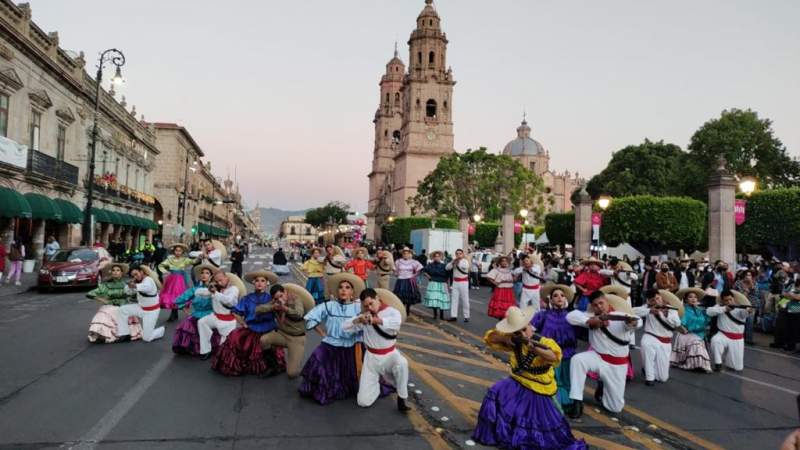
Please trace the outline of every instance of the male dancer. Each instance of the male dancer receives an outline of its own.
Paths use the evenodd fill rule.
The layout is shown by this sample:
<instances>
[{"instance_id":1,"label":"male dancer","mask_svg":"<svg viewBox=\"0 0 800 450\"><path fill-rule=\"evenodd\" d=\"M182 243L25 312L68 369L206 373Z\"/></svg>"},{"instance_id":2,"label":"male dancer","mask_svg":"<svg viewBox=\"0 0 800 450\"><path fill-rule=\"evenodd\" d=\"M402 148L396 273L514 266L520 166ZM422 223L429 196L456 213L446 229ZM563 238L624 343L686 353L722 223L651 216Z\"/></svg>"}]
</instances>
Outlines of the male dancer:
<instances>
[{"instance_id":1,"label":"male dancer","mask_svg":"<svg viewBox=\"0 0 800 450\"><path fill-rule=\"evenodd\" d=\"M295 378L300 374L306 338L306 332L304 315L314 307L315 302L300 286L291 284L282 285L277 284L270 287L271 302L263 305L259 305L256 309L257 314L271 313L275 314L278 327L273 331L265 334L259 339L263 350L267 350L274 346L281 346L286 348L286 371L289 378Z\"/></svg>"},{"instance_id":2,"label":"male dancer","mask_svg":"<svg viewBox=\"0 0 800 450\"><path fill-rule=\"evenodd\" d=\"M520 277L522 282L522 291L519 300L519 305L520 309L525 309L531 307L537 312L540 310L540 293L541 281L543 280L542 269L539 265L535 265L532 256L527 255L523 258L521 266L513 271L514 277Z\"/></svg>"},{"instance_id":3,"label":"male dancer","mask_svg":"<svg viewBox=\"0 0 800 450\"><path fill-rule=\"evenodd\" d=\"M453 270L453 276L451 302L451 308L449 321L457 321L459 309L459 304L463 312L464 322L469 322L470 314L469 291L469 278L470 262L462 249L458 249L455 254L455 258L446 265L446 270Z\"/></svg>"},{"instance_id":4,"label":"male dancer","mask_svg":"<svg viewBox=\"0 0 800 450\"><path fill-rule=\"evenodd\" d=\"M195 295L206 295L211 296L213 313L198 320L198 331L200 339L200 359L206 360L211 357L211 339L214 329L220 334L220 346L224 343L227 337L236 327L236 320L230 309L236 305L241 294L238 288L231 283L227 274L220 270L213 276L213 281L208 288L200 288L195 291Z\"/></svg>"},{"instance_id":5,"label":"male dancer","mask_svg":"<svg viewBox=\"0 0 800 450\"><path fill-rule=\"evenodd\" d=\"M709 317L718 317L717 322L718 332L711 338L710 345L714 371L720 371L723 363L723 356L725 356L725 366L737 371L743 370L744 345L744 335L745 323L751 308L734 308L737 304L733 291L724 289L718 300L718 305L707 308L706 312ZM742 306L749 306L745 303L747 299L742 294L743 300L738 303Z\"/></svg>"},{"instance_id":6,"label":"male dancer","mask_svg":"<svg viewBox=\"0 0 800 450\"><path fill-rule=\"evenodd\" d=\"M341 253L340 249L332 244L328 244L325 248L326 252L325 259L325 289L326 289L324 301L328 301L333 293L327 291L327 279L331 276L342 272L346 263L346 259Z\"/></svg>"},{"instance_id":7,"label":"male dancer","mask_svg":"<svg viewBox=\"0 0 800 450\"><path fill-rule=\"evenodd\" d=\"M132 278L125 288L125 292L130 295L137 294L137 303L128 304L120 306L120 319L117 325L117 333L121 340L130 340L130 332L128 320L129 316L139 317L142 322L142 338L146 343L162 338L165 332L164 326L155 328L160 310L157 284L140 266L132 266L129 270L129 274Z\"/></svg>"},{"instance_id":8,"label":"male dancer","mask_svg":"<svg viewBox=\"0 0 800 450\"><path fill-rule=\"evenodd\" d=\"M677 310L670 308L666 303L657 289L649 289L645 294L647 304L633 309L635 315L644 319L644 333L641 339L641 345L640 349L643 362L646 381L646 386L653 386L655 381L666 382L669 377L670 359L672 348L672 338L675 331L682 324Z\"/></svg>"}]
</instances>

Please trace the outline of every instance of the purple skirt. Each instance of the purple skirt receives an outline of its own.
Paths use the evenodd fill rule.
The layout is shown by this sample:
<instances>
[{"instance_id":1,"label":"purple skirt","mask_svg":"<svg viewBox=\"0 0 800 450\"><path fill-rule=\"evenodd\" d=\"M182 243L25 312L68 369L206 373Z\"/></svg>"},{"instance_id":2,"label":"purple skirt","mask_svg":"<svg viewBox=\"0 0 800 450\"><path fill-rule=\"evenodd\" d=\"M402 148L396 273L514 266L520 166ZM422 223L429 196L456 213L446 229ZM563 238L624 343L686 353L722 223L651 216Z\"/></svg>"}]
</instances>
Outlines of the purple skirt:
<instances>
[{"instance_id":1,"label":"purple skirt","mask_svg":"<svg viewBox=\"0 0 800 450\"><path fill-rule=\"evenodd\" d=\"M194 356L199 355L200 351L199 334L197 328L198 319L193 316L188 316L177 326L173 339L172 348L174 353L190 355ZM216 351L219 346L220 336L215 330L211 337L212 353Z\"/></svg>"},{"instance_id":2,"label":"purple skirt","mask_svg":"<svg viewBox=\"0 0 800 450\"><path fill-rule=\"evenodd\" d=\"M311 397L321 405L325 405L337 400L357 395L359 382L356 367L355 347L338 347L322 342L314 351L301 371L302 382L298 390L302 396Z\"/></svg>"},{"instance_id":3,"label":"purple skirt","mask_svg":"<svg viewBox=\"0 0 800 450\"><path fill-rule=\"evenodd\" d=\"M488 391L479 411L477 424L471 438L484 445L508 449L587 449L585 442L574 438L569 423L556 406L553 397L538 394L526 388L510 377L493 385Z\"/></svg>"},{"instance_id":4,"label":"purple skirt","mask_svg":"<svg viewBox=\"0 0 800 450\"><path fill-rule=\"evenodd\" d=\"M404 304L409 305L417 304L421 302L421 295L415 278L408 279L398 279L396 280L393 293L399 298L401 299Z\"/></svg>"}]
</instances>

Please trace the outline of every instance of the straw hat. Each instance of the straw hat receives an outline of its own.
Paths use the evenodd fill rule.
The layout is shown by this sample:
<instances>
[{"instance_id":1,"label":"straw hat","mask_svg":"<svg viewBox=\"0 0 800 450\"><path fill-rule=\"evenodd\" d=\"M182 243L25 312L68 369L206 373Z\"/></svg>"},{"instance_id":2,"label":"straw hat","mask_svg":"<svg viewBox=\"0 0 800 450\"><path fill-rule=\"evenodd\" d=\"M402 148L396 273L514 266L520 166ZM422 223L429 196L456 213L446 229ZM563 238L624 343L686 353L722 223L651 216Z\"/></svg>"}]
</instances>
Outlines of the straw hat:
<instances>
[{"instance_id":1,"label":"straw hat","mask_svg":"<svg viewBox=\"0 0 800 450\"><path fill-rule=\"evenodd\" d=\"M683 317L685 311L683 302L676 295L671 292L667 290L662 289L658 291L662 298L668 305L678 309L678 313L680 317Z\"/></svg>"},{"instance_id":2,"label":"straw hat","mask_svg":"<svg viewBox=\"0 0 800 450\"><path fill-rule=\"evenodd\" d=\"M326 284L328 292L335 296L337 294L339 285L341 281L348 281L353 287L354 291L353 296L354 300L358 298L361 292L366 288L363 280L352 273L342 272L327 277Z\"/></svg>"},{"instance_id":3,"label":"straw hat","mask_svg":"<svg viewBox=\"0 0 800 450\"><path fill-rule=\"evenodd\" d=\"M735 290L731 290L734 297L734 303L739 306L751 306L750 302L745 295L740 292ZM717 304L722 304L722 297L721 292L717 299Z\"/></svg>"},{"instance_id":4,"label":"straw hat","mask_svg":"<svg viewBox=\"0 0 800 450\"><path fill-rule=\"evenodd\" d=\"M444 254L443 251L439 250L432 250L434 251L430 252L430 257L432 258L437 254L443 257Z\"/></svg>"},{"instance_id":5,"label":"straw hat","mask_svg":"<svg viewBox=\"0 0 800 450\"><path fill-rule=\"evenodd\" d=\"M401 321L405 323L406 317L406 312L405 307L401 300L391 291L386 289L380 288L376 288L375 290L381 302L399 311L401 316Z\"/></svg>"},{"instance_id":6,"label":"straw hat","mask_svg":"<svg viewBox=\"0 0 800 450\"><path fill-rule=\"evenodd\" d=\"M184 254L188 253L189 251L189 247L182 243L175 243L169 246L170 252L174 252L174 250L177 246L178 247L182 248Z\"/></svg>"},{"instance_id":7,"label":"straw hat","mask_svg":"<svg viewBox=\"0 0 800 450\"><path fill-rule=\"evenodd\" d=\"M315 301L313 297L306 289L299 285L292 283L284 283L286 284L281 284L289 294L290 294L294 297L296 301L301 301L303 305L304 311L304 315L313 309L316 305Z\"/></svg>"},{"instance_id":8,"label":"straw hat","mask_svg":"<svg viewBox=\"0 0 800 450\"><path fill-rule=\"evenodd\" d=\"M591 257L585 259L580 262L581 265L585 265L596 264L601 266L602 267L603 266L603 262L592 255Z\"/></svg>"},{"instance_id":9,"label":"straw hat","mask_svg":"<svg viewBox=\"0 0 800 450\"><path fill-rule=\"evenodd\" d=\"M510 306L507 311L505 318L496 324L495 329L501 333L510 334L523 329L530 323L536 311L532 308L527 308L523 310L515 306Z\"/></svg>"},{"instance_id":10,"label":"straw hat","mask_svg":"<svg viewBox=\"0 0 800 450\"><path fill-rule=\"evenodd\" d=\"M236 286L239 291L238 297L241 298L247 295L247 289L243 281L237 275L232 273L226 272L225 274L229 280L229 286L231 285Z\"/></svg>"},{"instance_id":11,"label":"straw hat","mask_svg":"<svg viewBox=\"0 0 800 450\"><path fill-rule=\"evenodd\" d=\"M606 294L605 297L610 305L615 311L623 313L631 316L635 315L632 308L625 299L613 294Z\"/></svg>"},{"instance_id":12,"label":"straw hat","mask_svg":"<svg viewBox=\"0 0 800 450\"><path fill-rule=\"evenodd\" d=\"M565 295L568 301L572 301L574 297L575 293L573 289L567 285L559 284L548 283L543 286L540 291L540 295L545 298L549 298L551 294L554 290L561 290Z\"/></svg>"},{"instance_id":13,"label":"straw hat","mask_svg":"<svg viewBox=\"0 0 800 450\"><path fill-rule=\"evenodd\" d=\"M691 288L684 288L677 291L676 296L680 299L684 301L687 294L694 291L699 301L705 296L705 292L700 288L693 287Z\"/></svg>"},{"instance_id":14,"label":"straw hat","mask_svg":"<svg viewBox=\"0 0 800 450\"><path fill-rule=\"evenodd\" d=\"M104 265L101 269L101 273L102 279L106 281L111 279L111 270L115 267L119 267L124 275L128 273L129 267L126 263L111 262Z\"/></svg>"},{"instance_id":15,"label":"straw hat","mask_svg":"<svg viewBox=\"0 0 800 450\"><path fill-rule=\"evenodd\" d=\"M378 267L381 271L386 272L392 272L394 269L394 258L391 252L384 250L382 250L377 253L378 263Z\"/></svg>"},{"instance_id":16,"label":"straw hat","mask_svg":"<svg viewBox=\"0 0 800 450\"><path fill-rule=\"evenodd\" d=\"M413 255L414 252L409 248L408 247L404 247L401 251L401 255L407 253L411 253Z\"/></svg>"},{"instance_id":17,"label":"straw hat","mask_svg":"<svg viewBox=\"0 0 800 450\"><path fill-rule=\"evenodd\" d=\"M211 273L212 278L219 269L219 268L211 264L200 264L195 266L194 266L193 270L194 276L194 278L199 280L200 276L200 272L204 269L208 269Z\"/></svg>"},{"instance_id":18,"label":"straw hat","mask_svg":"<svg viewBox=\"0 0 800 450\"><path fill-rule=\"evenodd\" d=\"M227 258L227 250L224 244L218 240L212 239L211 242L215 249L219 250L221 255L221 259L224 260Z\"/></svg>"},{"instance_id":19,"label":"straw hat","mask_svg":"<svg viewBox=\"0 0 800 450\"><path fill-rule=\"evenodd\" d=\"M633 268L627 262L623 261L618 261L617 264L617 268L622 271L632 272Z\"/></svg>"},{"instance_id":20,"label":"straw hat","mask_svg":"<svg viewBox=\"0 0 800 450\"><path fill-rule=\"evenodd\" d=\"M629 298L629 293L623 286L617 285L608 285L600 287L600 291L606 294L611 294L619 297L625 299Z\"/></svg>"},{"instance_id":21,"label":"straw hat","mask_svg":"<svg viewBox=\"0 0 800 450\"><path fill-rule=\"evenodd\" d=\"M365 257L369 255L369 253L366 247L361 246L356 248L354 254L356 254L356 255L361 252L363 252Z\"/></svg>"},{"instance_id":22,"label":"straw hat","mask_svg":"<svg viewBox=\"0 0 800 450\"><path fill-rule=\"evenodd\" d=\"M333 249L333 252L332 252L334 256L343 256L344 254L342 250L339 246L335 245L332 245Z\"/></svg>"},{"instance_id":23,"label":"straw hat","mask_svg":"<svg viewBox=\"0 0 800 450\"><path fill-rule=\"evenodd\" d=\"M162 285L158 277L158 276L149 266L145 265L141 265L140 268L145 274L147 276L151 278L155 283L159 292L162 288Z\"/></svg>"},{"instance_id":24,"label":"straw hat","mask_svg":"<svg viewBox=\"0 0 800 450\"><path fill-rule=\"evenodd\" d=\"M274 273L270 271L264 270L260 270L256 271L250 272L244 275L244 280L252 285L257 277L263 277L267 279L270 285L278 284L280 282L280 278Z\"/></svg>"}]
</instances>

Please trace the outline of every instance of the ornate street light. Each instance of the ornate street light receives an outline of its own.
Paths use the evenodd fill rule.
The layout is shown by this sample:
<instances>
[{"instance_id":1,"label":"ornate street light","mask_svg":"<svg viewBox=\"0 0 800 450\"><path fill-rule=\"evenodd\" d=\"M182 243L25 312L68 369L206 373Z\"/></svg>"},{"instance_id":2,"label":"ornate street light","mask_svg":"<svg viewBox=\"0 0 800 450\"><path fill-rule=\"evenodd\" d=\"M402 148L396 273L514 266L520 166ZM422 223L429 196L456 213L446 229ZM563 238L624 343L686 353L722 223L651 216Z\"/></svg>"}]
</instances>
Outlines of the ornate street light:
<instances>
[{"instance_id":1,"label":"ornate street light","mask_svg":"<svg viewBox=\"0 0 800 450\"><path fill-rule=\"evenodd\" d=\"M91 147L89 158L88 184L86 196L87 198L82 227L82 239L86 245L92 245L92 233L93 229L91 220L92 216L96 146L99 132L98 127L98 120L100 105L100 97L103 68L108 62L116 66L116 71L112 81L116 84L123 82L121 68L125 63L125 55L119 50L111 48L101 53L96 76L96 90Z\"/></svg>"},{"instance_id":2,"label":"ornate street light","mask_svg":"<svg viewBox=\"0 0 800 450\"><path fill-rule=\"evenodd\" d=\"M526 208L522 208L519 212L520 216L524 218L525 218L528 216L529 212Z\"/></svg>"},{"instance_id":3,"label":"ornate street light","mask_svg":"<svg viewBox=\"0 0 800 450\"><path fill-rule=\"evenodd\" d=\"M597 201L598 206L604 211L608 208L611 202L611 197L604 195L600 197L599 197Z\"/></svg>"},{"instance_id":4,"label":"ornate street light","mask_svg":"<svg viewBox=\"0 0 800 450\"><path fill-rule=\"evenodd\" d=\"M482 220L482 216L481 215L476 213L473 217L474 221L477 223L481 221Z\"/></svg>"},{"instance_id":5,"label":"ornate street light","mask_svg":"<svg viewBox=\"0 0 800 450\"><path fill-rule=\"evenodd\" d=\"M756 180L751 177L745 177L740 180L739 187L742 193L749 197L756 189Z\"/></svg>"}]
</instances>

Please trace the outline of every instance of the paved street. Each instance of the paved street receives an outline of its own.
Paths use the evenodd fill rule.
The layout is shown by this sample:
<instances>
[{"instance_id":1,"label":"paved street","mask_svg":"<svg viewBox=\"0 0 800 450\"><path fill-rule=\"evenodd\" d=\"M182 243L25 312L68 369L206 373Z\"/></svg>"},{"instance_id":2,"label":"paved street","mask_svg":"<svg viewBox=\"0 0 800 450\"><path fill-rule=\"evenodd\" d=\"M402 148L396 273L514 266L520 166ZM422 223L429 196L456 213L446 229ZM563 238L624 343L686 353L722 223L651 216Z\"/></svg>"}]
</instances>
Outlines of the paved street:
<instances>
[{"instance_id":1,"label":"paved street","mask_svg":"<svg viewBox=\"0 0 800 450\"><path fill-rule=\"evenodd\" d=\"M208 362L172 355L169 342L176 324L168 324L167 338L150 344L89 345L85 330L98 304L84 298L84 292L0 294L5 313L0 321L0 353L4 358L0 371L0 448L161 449L333 448L400 449L470 447L468 440L485 388L508 375L505 363L484 351L478 339L494 322L485 316L488 290L472 291L473 320L468 324L433 323L424 307L404 327L399 345L410 361L414 411L405 417L395 411L393 399L382 399L371 409L360 409L353 399L322 407L299 397L296 391L299 381L280 376L264 379L254 377L226 378L210 370ZM670 383L647 388L639 377L628 386L626 411L617 419L600 412L589 395L583 421L574 424L575 432L594 446L606 448L774 448L797 422L795 397L800 389L800 359L762 347L748 347L745 358L746 369L740 374L701 375L672 370ZM246 262L245 270L266 265L269 257L261 249ZM308 355L320 340L312 335L305 349Z\"/></svg>"}]
</instances>

